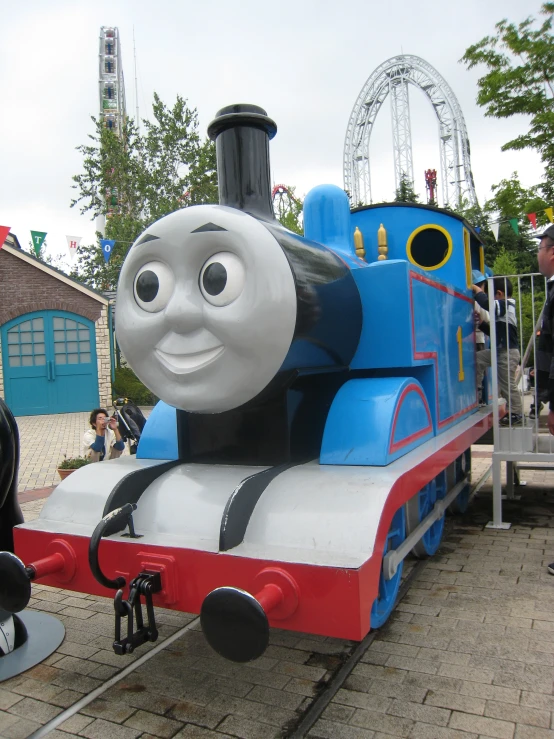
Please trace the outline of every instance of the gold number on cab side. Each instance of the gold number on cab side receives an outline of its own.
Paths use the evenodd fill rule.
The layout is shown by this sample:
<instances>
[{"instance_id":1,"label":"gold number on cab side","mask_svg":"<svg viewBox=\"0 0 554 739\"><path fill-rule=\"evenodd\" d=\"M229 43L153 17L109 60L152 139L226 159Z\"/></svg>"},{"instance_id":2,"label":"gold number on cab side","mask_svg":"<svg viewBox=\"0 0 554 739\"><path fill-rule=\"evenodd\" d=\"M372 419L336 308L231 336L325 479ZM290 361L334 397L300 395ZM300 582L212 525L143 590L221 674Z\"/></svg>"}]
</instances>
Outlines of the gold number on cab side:
<instances>
[{"instance_id":1,"label":"gold number on cab side","mask_svg":"<svg viewBox=\"0 0 554 739\"><path fill-rule=\"evenodd\" d=\"M463 381L465 376L463 366L463 360L462 331L462 327L459 325L456 335L458 347L459 366L458 379L459 381Z\"/></svg>"}]
</instances>

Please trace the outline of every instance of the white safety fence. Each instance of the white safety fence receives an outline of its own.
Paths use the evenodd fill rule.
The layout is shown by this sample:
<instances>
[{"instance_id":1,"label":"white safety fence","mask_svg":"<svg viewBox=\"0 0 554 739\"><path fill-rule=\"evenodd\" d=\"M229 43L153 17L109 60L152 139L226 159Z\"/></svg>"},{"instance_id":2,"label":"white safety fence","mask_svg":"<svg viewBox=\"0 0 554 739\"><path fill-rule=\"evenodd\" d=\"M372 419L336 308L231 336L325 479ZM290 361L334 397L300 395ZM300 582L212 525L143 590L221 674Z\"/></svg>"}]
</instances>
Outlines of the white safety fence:
<instances>
[{"instance_id":1,"label":"white safety fence","mask_svg":"<svg viewBox=\"0 0 554 739\"><path fill-rule=\"evenodd\" d=\"M492 457L493 489L493 519L487 526L493 528L509 528L510 524L502 521L502 502L501 463L506 462L506 498L515 498L514 484L520 484L518 468L535 469L554 469L554 437L549 433L546 418L548 414L548 401L541 400L541 390L538 386L537 348L546 293L546 280L541 274L528 274L487 278L487 290L489 301L491 363L490 402L493 408L494 449ZM512 297L515 301L520 362L516 368L507 361L502 349L494 352L499 340L504 347L508 345L508 321L504 323L495 321L495 294L499 287L507 297L510 292L510 282ZM514 418L513 408L522 410L521 420ZM505 331L505 337L498 333Z\"/></svg>"}]
</instances>

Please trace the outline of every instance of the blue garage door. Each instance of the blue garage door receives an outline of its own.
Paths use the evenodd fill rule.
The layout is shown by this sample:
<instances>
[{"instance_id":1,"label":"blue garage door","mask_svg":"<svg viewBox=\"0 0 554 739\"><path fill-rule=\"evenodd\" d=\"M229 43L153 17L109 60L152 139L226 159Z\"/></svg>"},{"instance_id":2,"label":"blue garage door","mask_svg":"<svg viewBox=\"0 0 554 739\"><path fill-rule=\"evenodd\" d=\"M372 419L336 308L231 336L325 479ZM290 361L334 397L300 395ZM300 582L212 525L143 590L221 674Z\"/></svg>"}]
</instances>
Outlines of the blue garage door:
<instances>
[{"instance_id":1,"label":"blue garage door","mask_svg":"<svg viewBox=\"0 0 554 739\"><path fill-rule=\"evenodd\" d=\"M97 365L94 324L86 318L62 311L44 311L26 314L15 319L2 326L2 352L6 401L15 416L84 411L94 408L99 403Z\"/></svg>"}]
</instances>

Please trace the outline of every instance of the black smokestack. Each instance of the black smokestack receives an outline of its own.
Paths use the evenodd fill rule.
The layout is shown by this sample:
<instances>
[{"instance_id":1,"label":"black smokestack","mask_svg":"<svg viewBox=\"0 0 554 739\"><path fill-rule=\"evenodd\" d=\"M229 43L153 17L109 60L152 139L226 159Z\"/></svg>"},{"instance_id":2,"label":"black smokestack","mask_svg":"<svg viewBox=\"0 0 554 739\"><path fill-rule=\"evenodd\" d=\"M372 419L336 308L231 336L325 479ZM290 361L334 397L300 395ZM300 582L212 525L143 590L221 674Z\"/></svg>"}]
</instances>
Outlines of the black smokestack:
<instances>
[{"instance_id":1,"label":"black smokestack","mask_svg":"<svg viewBox=\"0 0 554 739\"><path fill-rule=\"evenodd\" d=\"M255 105L237 104L222 108L208 127L208 134L216 143L219 197L220 204L243 210L259 218L274 221L274 214L272 205L269 158L269 140L275 136L277 129L275 122L267 116L266 111Z\"/></svg>"}]
</instances>

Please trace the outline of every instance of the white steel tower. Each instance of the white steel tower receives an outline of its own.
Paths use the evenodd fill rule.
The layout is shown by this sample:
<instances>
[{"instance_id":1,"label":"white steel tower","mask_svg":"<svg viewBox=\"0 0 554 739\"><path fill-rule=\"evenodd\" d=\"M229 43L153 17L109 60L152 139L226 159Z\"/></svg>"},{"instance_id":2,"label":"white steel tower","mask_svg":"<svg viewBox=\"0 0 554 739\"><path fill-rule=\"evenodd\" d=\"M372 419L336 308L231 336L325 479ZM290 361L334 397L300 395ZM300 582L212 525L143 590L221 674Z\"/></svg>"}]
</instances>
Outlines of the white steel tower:
<instances>
[{"instance_id":1,"label":"white steel tower","mask_svg":"<svg viewBox=\"0 0 554 739\"><path fill-rule=\"evenodd\" d=\"M119 33L116 27L104 27L100 28L99 49L99 86L100 118L108 128L114 129L120 134L126 113L125 93L121 49Z\"/></svg>"},{"instance_id":2,"label":"white steel tower","mask_svg":"<svg viewBox=\"0 0 554 739\"><path fill-rule=\"evenodd\" d=\"M121 135L126 114L125 92L120 40L118 28L102 26L100 30L99 45L99 120L108 128L113 130ZM104 196L107 207L107 216L101 215L96 218L96 230L105 235L105 218L111 216L118 201L117 192L114 188L107 191Z\"/></svg>"},{"instance_id":3,"label":"white steel tower","mask_svg":"<svg viewBox=\"0 0 554 739\"><path fill-rule=\"evenodd\" d=\"M464 119L458 100L444 78L429 64L421 58L411 55L398 55L382 63L368 79L359 94L351 113L346 134L344 150L344 184L353 205L372 203L369 146L375 120L386 98L390 93L391 103L395 180L397 189L403 179L414 184L408 86L412 85L420 89L428 98L437 117L441 166L442 205L456 208L465 201L469 205L477 205L477 200L470 163L470 146Z\"/></svg>"}]
</instances>

